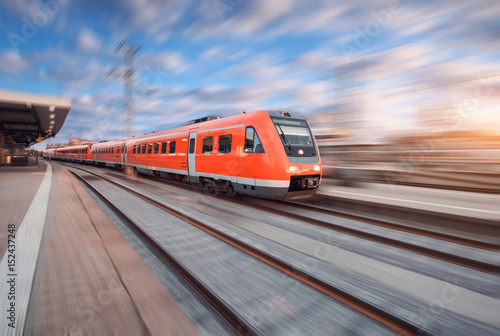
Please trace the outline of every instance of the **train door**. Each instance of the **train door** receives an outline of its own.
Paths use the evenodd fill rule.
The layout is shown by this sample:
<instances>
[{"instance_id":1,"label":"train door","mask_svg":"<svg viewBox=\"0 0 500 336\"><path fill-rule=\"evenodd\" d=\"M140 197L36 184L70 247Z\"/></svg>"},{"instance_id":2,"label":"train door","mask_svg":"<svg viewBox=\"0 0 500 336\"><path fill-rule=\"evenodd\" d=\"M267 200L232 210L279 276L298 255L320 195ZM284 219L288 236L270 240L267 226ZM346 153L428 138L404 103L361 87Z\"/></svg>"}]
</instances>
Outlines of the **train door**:
<instances>
[{"instance_id":1,"label":"train door","mask_svg":"<svg viewBox=\"0 0 500 336\"><path fill-rule=\"evenodd\" d=\"M193 133L189 133L189 137L188 152L187 157L188 155L188 178L189 182L198 183L198 178L196 172L195 152L196 144L196 137L197 133L195 132Z\"/></svg>"},{"instance_id":2,"label":"train door","mask_svg":"<svg viewBox=\"0 0 500 336\"><path fill-rule=\"evenodd\" d=\"M120 156L121 154L121 163L122 167L126 165L126 148L125 144L122 144L121 149Z\"/></svg>"}]
</instances>

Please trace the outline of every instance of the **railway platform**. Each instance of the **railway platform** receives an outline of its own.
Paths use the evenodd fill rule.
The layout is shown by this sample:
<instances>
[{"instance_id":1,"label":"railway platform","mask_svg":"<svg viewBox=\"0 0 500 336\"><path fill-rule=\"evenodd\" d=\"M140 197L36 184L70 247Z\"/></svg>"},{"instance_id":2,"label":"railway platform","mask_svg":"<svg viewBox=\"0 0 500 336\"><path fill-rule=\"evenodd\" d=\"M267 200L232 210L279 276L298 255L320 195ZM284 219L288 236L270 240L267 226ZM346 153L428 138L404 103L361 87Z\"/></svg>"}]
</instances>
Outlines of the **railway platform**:
<instances>
[{"instance_id":1,"label":"railway platform","mask_svg":"<svg viewBox=\"0 0 500 336\"><path fill-rule=\"evenodd\" d=\"M353 187L336 185L332 180L324 179L318 194L354 199L383 204L408 207L424 210L429 210L449 214L453 214L490 220L495 220L500 222L500 211L497 206L500 204L500 195L474 192L459 191L401 185L392 183L377 183L359 182Z\"/></svg>"},{"instance_id":2,"label":"railway platform","mask_svg":"<svg viewBox=\"0 0 500 336\"><path fill-rule=\"evenodd\" d=\"M5 335L97 335L101 334L166 335L198 335L198 329L104 212L71 173L61 166L45 161L36 166L0 168L0 220L2 231L0 235L0 304L2 312L0 318L0 334Z\"/></svg>"},{"instance_id":3,"label":"railway platform","mask_svg":"<svg viewBox=\"0 0 500 336\"><path fill-rule=\"evenodd\" d=\"M370 217L378 219L392 219L409 226L423 228L439 232L444 232L464 237L471 237L496 244L500 244L500 211L498 207L500 203L500 195L483 193L448 190L383 183L358 182L353 186L341 186L334 180L324 179L314 199L306 201L319 205L331 207L341 211L363 213Z\"/></svg>"}]
</instances>

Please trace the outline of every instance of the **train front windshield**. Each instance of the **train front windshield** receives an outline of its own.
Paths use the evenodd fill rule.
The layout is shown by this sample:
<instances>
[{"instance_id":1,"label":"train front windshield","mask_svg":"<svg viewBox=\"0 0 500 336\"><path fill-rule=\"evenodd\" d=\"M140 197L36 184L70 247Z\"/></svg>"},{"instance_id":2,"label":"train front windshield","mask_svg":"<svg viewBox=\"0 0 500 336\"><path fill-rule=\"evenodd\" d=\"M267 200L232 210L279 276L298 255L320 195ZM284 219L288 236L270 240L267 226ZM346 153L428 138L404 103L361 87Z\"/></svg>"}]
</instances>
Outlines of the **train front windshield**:
<instances>
[{"instance_id":1,"label":"train front windshield","mask_svg":"<svg viewBox=\"0 0 500 336\"><path fill-rule=\"evenodd\" d=\"M273 122L289 156L296 156L297 152L301 156L316 156L313 137L306 121L301 119L296 119L272 117ZM298 150L302 149L302 151Z\"/></svg>"},{"instance_id":2,"label":"train front windshield","mask_svg":"<svg viewBox=\"0 0 500 336\"><path fill-rule=\"evenodd\" d=\"M276 128L279 134L283 136L282 139L285 143L290 145L309 146L313 146L313 142L311 134L309 128L307 124L304 120L296 119L272 118Z\"/></svg>"}]
</instances>

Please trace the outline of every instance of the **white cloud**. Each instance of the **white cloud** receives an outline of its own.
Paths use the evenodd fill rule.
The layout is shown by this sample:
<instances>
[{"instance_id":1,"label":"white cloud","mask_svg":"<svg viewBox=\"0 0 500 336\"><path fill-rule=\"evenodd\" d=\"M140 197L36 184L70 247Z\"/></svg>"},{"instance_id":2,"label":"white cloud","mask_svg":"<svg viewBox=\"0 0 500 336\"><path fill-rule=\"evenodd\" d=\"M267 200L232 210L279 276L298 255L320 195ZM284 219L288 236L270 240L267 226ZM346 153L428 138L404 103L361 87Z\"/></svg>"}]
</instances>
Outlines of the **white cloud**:
<instances>
[{"instance_id":1,"label":"white cloud","mask_svg":"<svg viewBox=\"0 0 500 336\"><path fill-rule=\"evenodd\" d=\"M27 60L23 59L20 54L13 51L8 51L0 55L0 71L11 74L15 74L20 73L29 68L29 64Z\"/></svg>"},{"instance_id":2,"label":"white cloud","mask_svg":"<svg viewBox=\"0 0 500 336\"><path fill-rule=\"evenodd\" d=\"M162 75L167 76L169 71L170 72L178 74L183 73L189 70L191 66L185 59L180 52L166 52L155 54L143 54L138 56L136 64L140 68L154 70L158 75Z\"/></svg>"},{"instance_id":3,"label":"white cloud","mask_svg":"<svg viewBox=\"0 0 500 336\"><path fill-rule=\"evenodd\" d=\"M100 50L102 43L102 39L100 39L90 30L84 28L81 32L77 42L77 47L79 51L83 52L92 53L96 53Z\"/></svg>"}]
</instances>

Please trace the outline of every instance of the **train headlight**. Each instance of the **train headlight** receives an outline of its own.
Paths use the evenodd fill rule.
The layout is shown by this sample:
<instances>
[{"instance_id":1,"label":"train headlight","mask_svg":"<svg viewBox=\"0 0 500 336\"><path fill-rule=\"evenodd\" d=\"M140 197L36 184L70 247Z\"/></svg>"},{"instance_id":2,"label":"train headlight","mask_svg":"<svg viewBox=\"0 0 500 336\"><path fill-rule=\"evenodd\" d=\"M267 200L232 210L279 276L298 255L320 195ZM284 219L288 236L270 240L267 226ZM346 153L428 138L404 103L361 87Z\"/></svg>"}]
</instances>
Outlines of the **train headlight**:
<instances>
[{"instance_id":1,"label":"train headlight","mask_svg":"<svg viewBox=\"0 0 500 336\"><path fill-rule=\"evenodd\" d=\"M305 152L301 149L299 149L298 152L299 155L303 155L304 153Z\"/></svg>"},{"instance_id":2,"label":"train headlight","mask_svg":"<svg viewBox=\"0 0 500 336\"><path fill-rule=\"evenodd\" d=\"M321 170L321 166L316 164L316 165L313 166L313 170L316 172L319 172Z\"/></svg>"},{"instance_id":3,"label":"train headlight","mask_svg":"<svg viewBox=\"0 0 500 336\"><path fill-rule=\"evenodd\" d=\"M301 171L300 167L297 166L293 166L293 165L289 167L289 171L292 173L300 173Z\"/></svg>"}]
</instances>

